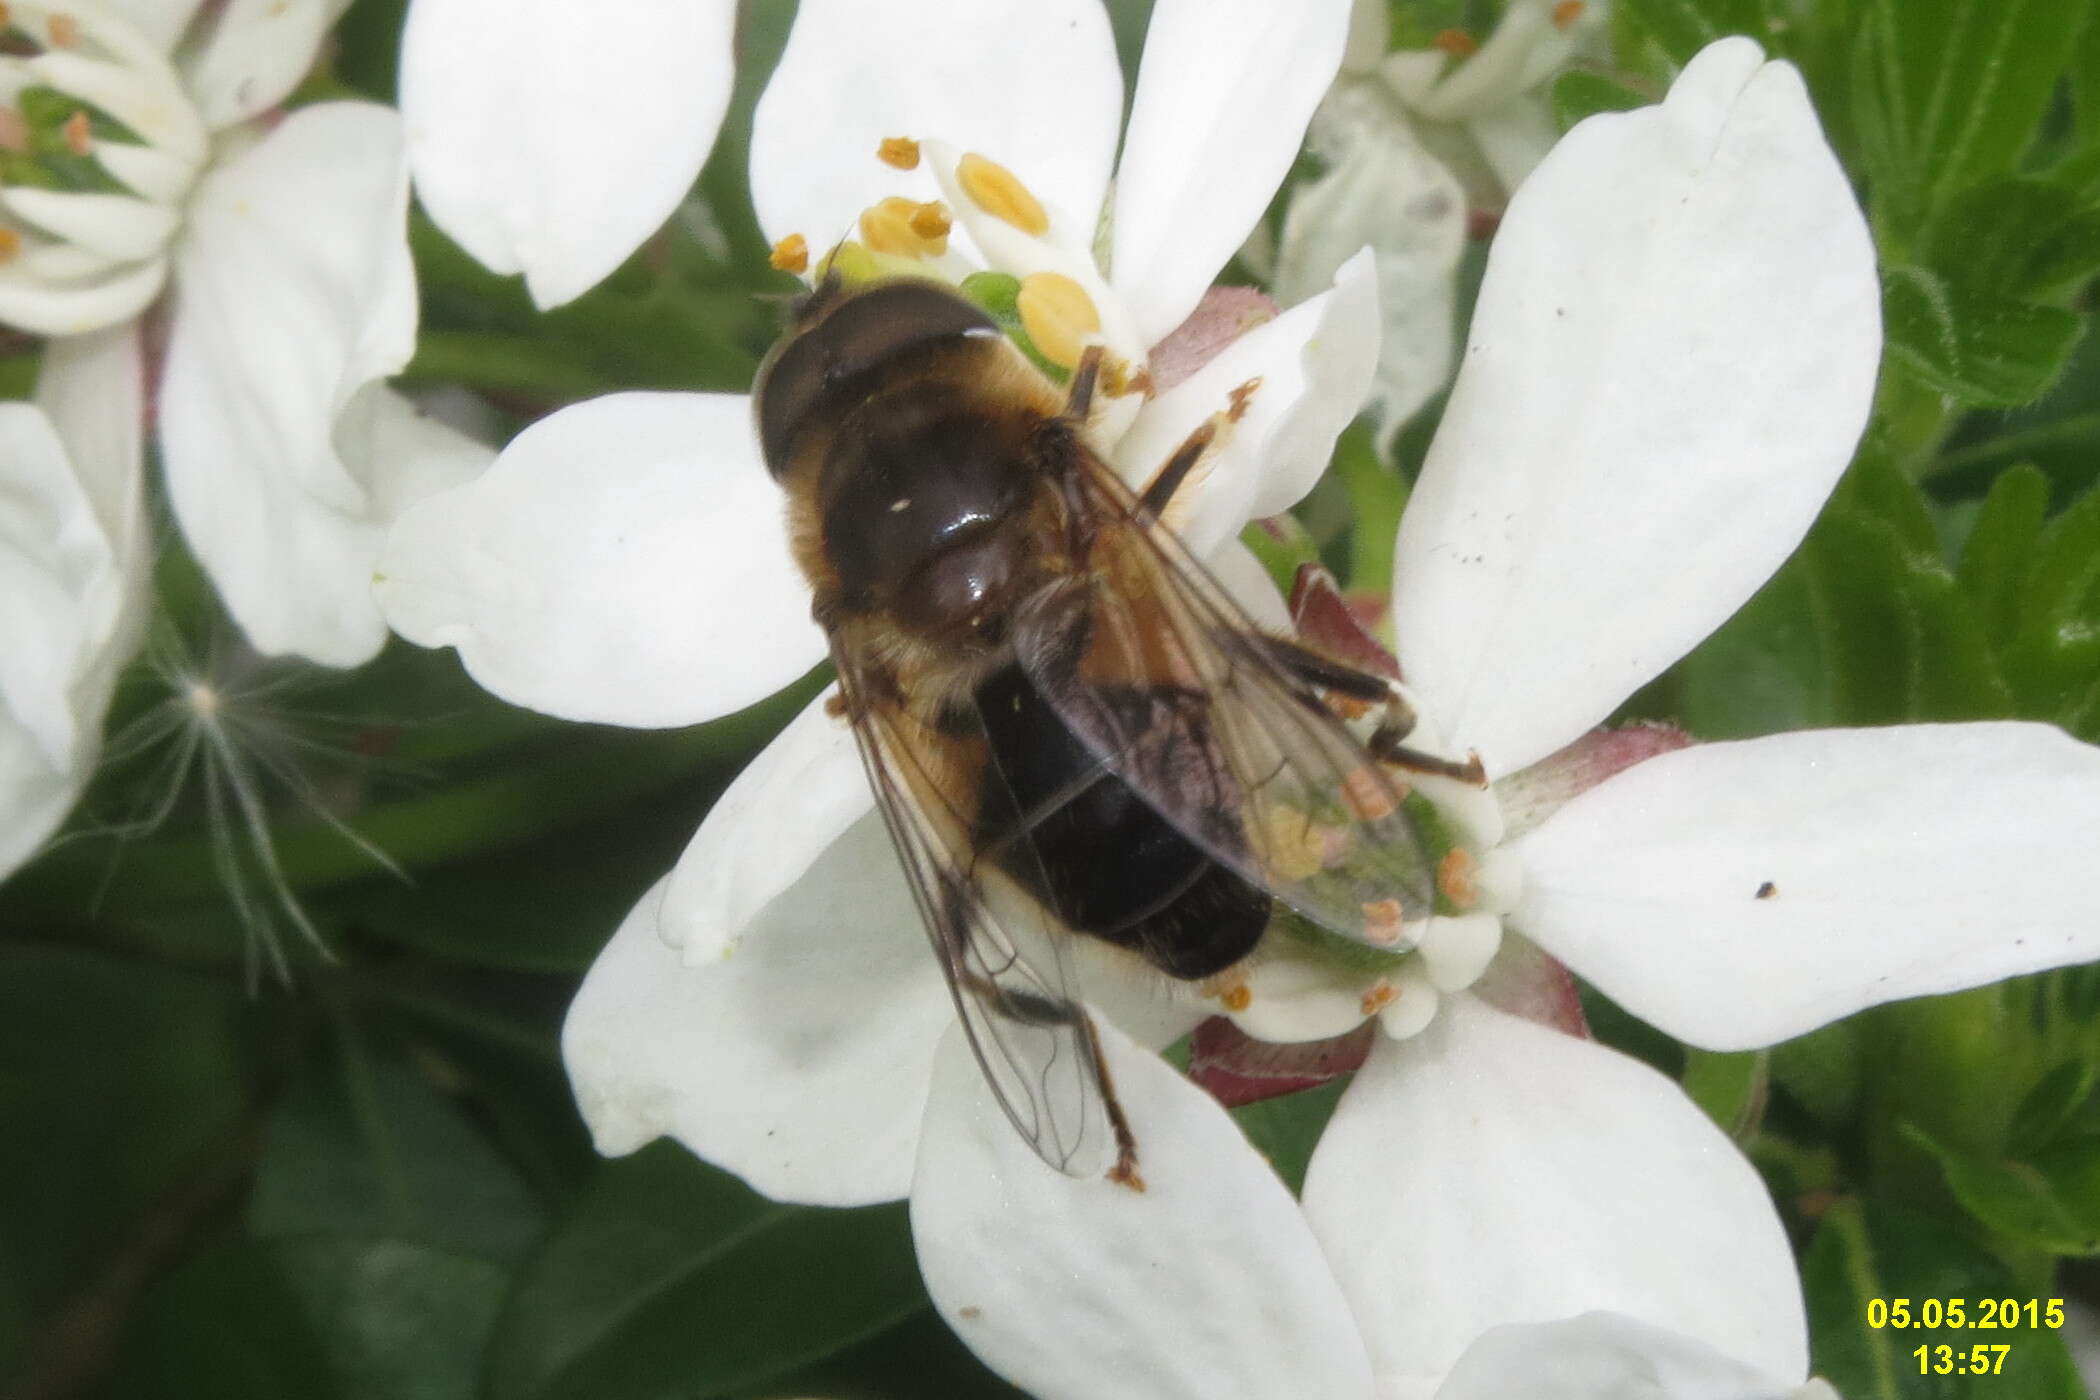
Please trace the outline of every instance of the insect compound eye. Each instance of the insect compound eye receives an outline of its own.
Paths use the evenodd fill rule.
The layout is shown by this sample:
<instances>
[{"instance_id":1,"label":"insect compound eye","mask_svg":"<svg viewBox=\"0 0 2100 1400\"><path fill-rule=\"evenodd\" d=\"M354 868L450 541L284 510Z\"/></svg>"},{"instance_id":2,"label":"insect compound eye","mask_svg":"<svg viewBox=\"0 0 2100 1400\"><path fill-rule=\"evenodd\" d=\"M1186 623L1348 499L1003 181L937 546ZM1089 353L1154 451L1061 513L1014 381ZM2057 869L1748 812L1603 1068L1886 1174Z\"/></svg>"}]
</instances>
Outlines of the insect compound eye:
<instances>
[{"instance_id":1,"label":"insect compound eye","mask_svg":"<svg viewBox=\"0 0 2100 1400\"><path fill-rule=\"evenodd\" d=\"M819 320L784 339L761 367L753 390L761 444L769 470L777 479L784 474L795 435L868 373L887 367L906 351L959 337L996 337L1000 333L995 322L981 309L943 286L924 281L898 280L850 293L818 310Z\"/></svg>"}]
</instances>

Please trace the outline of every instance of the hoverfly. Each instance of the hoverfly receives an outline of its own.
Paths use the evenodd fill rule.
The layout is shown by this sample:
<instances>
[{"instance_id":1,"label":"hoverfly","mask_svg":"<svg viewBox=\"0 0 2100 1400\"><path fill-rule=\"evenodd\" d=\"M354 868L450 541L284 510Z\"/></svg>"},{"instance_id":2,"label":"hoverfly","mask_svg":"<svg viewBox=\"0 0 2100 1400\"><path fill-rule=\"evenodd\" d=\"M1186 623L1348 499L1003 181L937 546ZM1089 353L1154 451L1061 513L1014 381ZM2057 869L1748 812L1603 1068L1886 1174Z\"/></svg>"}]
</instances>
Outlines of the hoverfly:
<instances>
[{"instance_id":1,"label":"hoverfly","mask_svg":"<svg viewBox=\"0 0 2100 1400\"><path fill-rule=\"evenodd\" d=\"M1211 444L1218 420L1197 431L1135 492L1087 445L1086 422L1100 375L1101 351L1090 349L1062 390L1025 358L984 310L939 282L901 278L849 287L832 277L801 302L754 385L758 432L770 473L785 487L793 552L810 583L866 770L976 1056L1008 1118L1051 1166L1139 1186L1134 1135L1113 1095L1094 1028L1073 989L1068 944L1074 933L1110 943L1173 979L1205 980L1247 958L1280 913L1387 948L1433 904L1433 853L1398 767L1479 780L1478 769L1402 748L1412 716L1389 682L1257 627L1159 519ZM1337 712L1371 709L1382 717L1365 742Z\"/></svg>"}]
</instances>

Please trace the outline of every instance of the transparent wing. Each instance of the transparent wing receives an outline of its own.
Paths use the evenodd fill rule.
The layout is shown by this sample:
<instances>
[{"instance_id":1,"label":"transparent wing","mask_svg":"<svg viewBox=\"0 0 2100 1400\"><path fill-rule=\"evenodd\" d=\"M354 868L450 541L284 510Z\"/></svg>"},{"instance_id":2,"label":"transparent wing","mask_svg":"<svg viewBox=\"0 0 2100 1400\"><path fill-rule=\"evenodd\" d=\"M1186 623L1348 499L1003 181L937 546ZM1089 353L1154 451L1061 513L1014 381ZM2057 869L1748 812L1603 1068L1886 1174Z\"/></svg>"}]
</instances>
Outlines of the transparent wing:
<instances>
[{"instance_id":1,"label":"transparent wing","mask_svg":"<svg viewBox=\"0 0 2100 1400\"><path fill-rule=\"evenodd\" d=\"M1094 1029L1076 994L1064 942L1069 936L1045 909L979 854L971 837L982 784L994 770L988 763L956 762L984 743L981 733L928 733L898 706L881 704L852 663L851 648L834 646L834 655L870 783L975 1056L1012 1126L1048 1164L1071 1176L1118 1174L1135 1183L1133 1143L1107 1081Z\"/></svg>"},{"instance_id":2,"label":"transparent wing","mask_svg":"<svg viewBox=\"0 0 2100 1400\"><path fill-rule=\"evenodd\" d=\"M1278 647L1166 528L1149 519L1106 466L1090 458L1081 466L1077 507L1091 515L1078 533L1090 540L1087 567L1077 578L1045 590L1023 607L1014 638L1023 672L1065 724L1144 800L1215 859L1336 934L1382 948L1399 946L1402 924L1432 912L1436 864L1449 845L1434 806L1411 790L1407 777L1375 759L1315 685L1280 662Z\"/></svg>"}]
</instances>

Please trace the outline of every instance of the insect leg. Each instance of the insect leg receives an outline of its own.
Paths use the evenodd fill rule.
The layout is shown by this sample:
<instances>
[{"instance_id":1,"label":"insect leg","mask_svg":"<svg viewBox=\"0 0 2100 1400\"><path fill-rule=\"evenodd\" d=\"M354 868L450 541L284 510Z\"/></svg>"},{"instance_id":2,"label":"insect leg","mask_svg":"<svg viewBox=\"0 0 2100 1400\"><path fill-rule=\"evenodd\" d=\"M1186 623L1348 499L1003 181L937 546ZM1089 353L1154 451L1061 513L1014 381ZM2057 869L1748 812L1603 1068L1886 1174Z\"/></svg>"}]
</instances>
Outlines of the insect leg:
<instances>
[{"instance_id":1,"label":"insect leg","mask_svg":"<svg viewBox=\"0 0 2100 1400\"><path fill-rule=\"evenodd\" d=\"M1262 382L1258 376L1245 382L1230 391L1228 409L1212 415L1196 428L1169 457L1140 494L1137 514L1158 518L1187 476L1220 439L1221 433L1244 416Z\"/></svg>"},{"instance_id":2,"label":"insect leg","mask_svg":"<svg viewBox=\"0 0 2100 1400\"><path fill-rule=\"evenodd\" d=\"M1258 642L1281 667L1303 680L1350 698L1382 707L1379 722L1365 745L1381 762L1409 771L1453 778L1480 788L1487 785L1484 769L1476 753L1460 763L1405 746L1404 741L1414 730L1418 719L1411 705L1387 679L1336 660L1292 640L1263 636Z\"/></svg>"},{"instance_id":3,"label":"insect leg","mask_svg":"<svg viewBox=\"0 0 2100 1400\"><path fill-rule=\"evenodd\" d=\"M1140 1193L1146 1191L1146 1184L1137 1169L1137 1151L1134 1134L1116 1093L1106 1062L1097 1030L1090 1016L1082 1012L1080 1019L1089 1044L1098 1083L1103 1093L1104 1106L1118 1149L1117 1159L1106 1175L1109 1180Z\"/></svg>"},{"instance_id":4,"label":"insect leg","mask_svg":"<svg viewBox=\"0 0 2100 1400\"><path fill-rule=\"evenodd\" d=\"M1138 515L1157 518L1191 471L1209 450L1217 435L1218 417L1214 416L1200 424L1169 457L1145 488L1139 499Z\"/></svg>"},{"instance_id":5,"label":"insect leg","mask_svg":"<svg viewBox=\"0 0 2100 1400\"><path fill-rule=\"evenodd\" d=\"M1085 347L1071 379L1064 411L1065 417L1083 424L1088 417L1105 355L1104 349L1099 343Z\"/></svg>"}]
</instances>

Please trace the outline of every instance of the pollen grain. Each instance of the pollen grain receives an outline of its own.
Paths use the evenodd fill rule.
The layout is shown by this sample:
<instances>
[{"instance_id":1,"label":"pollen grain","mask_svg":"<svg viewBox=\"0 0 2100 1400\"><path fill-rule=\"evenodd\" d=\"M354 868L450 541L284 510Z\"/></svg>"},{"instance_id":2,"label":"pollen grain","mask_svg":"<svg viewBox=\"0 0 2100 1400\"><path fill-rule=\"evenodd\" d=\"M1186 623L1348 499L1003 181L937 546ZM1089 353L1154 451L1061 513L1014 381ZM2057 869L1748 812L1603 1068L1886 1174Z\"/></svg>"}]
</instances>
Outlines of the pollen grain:
<instances>
[{"instance_id":1,"label":"pollen grain","mask_svg":"<svg viewBox=\"0 0 2100 1400\"><path fill-rule=\"evenodd\" d=\"M771 250L770 265L775 269L799 276L809 268L809 248L806 238L801 233L792 233L778 241Z\"/></svg>"},{"instance_id":2,"label":"pollen grain","mask_svg":"<svg viewBox=\"0 0 2100 1400\"><path fill-rule=\"evenodd\" d=\"M898 196L891 196L862 212L859 225L863 243L875 253L908 258L936 257L946 252L949 221L945 210L936 204L923 204Z\"/></svg>"},{"instance_id":3,"label":"pollen grain","mask_svg":"<svg viewBox=\"0 0 2100 1400\"><path fill-rule=\"evenodd\" d=\"M1436 874L1437 889L1454 906L1461 911L1469 909L1477 902L1479 891L1474 877L1478 868L1478 863L1471 851L1462 846L1453 846L1439 862Z\"/></svg>"}]
</instances>

